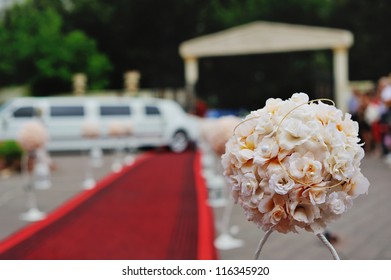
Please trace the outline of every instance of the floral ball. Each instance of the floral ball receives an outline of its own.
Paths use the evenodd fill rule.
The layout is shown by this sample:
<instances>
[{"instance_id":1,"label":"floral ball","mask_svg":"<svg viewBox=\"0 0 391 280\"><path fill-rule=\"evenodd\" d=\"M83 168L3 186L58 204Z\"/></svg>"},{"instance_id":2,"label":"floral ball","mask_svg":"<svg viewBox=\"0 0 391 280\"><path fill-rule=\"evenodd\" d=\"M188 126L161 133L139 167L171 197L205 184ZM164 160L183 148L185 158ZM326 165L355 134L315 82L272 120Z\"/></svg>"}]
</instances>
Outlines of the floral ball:
<instances>
[{"instance_id":1,"label":"floral ball","mask_svg":"<svg viewBox=\"0 0 391 280\"><path fill-rule=\"evenodd\" d=\"M200 131L200 135L201 139L209 144L211 140L211 136L210 132L216 127L217 119L211 118L206 118L204 119L200 119L199 123L200 123L199 127Z\"/></svg>"},{"instance_id":2,"label":"floral ball","mask_svg":"<svg viewBox=\"0 0 391 280\"><path fill-rule=\"evenodd\" d=\"M108 132L109 136L114 137L121 137L125 135L126 135L127 132L125 127L123 123L117 121L113 121L109 123L108 128Z\"/></svg>"},{"instance_id":3,"label":"floral ball","mask_svg":"<svg viewBox=\"0 0 391 280\"><path fill-rule=\"evenodd\" d=\"M23 149L28 152L31 152L38 149L42 147L46 144L48 140L48 136L46 128L45 128L41 122L34 120L28 122L24 124L19 132L18 137L18 141Z\"/></svg>"},{"instance_id":4,"label":"floral ball","mask_svg":"<svg viewBox=\"0 0 391 280\"><path fill-rule=\"evenodd\" d=\"M351 115L323 102L311 102L305 93L295 93L289 100L268 99L264 108L251 112L234 131L233 135L226 144L226 151L222 158L224 174L232 187L232 195L235 201L242 206L248 219L266 231L272 229L282 233L297 232L298 227L317 234L325 229L327 223L336 219L352 206L354 198L368 192L369 182L361 172L360 165L364 155L358 135L358 123L351 120Z\"/></svg>"},{"instance_id":5,"label":"floral ball","mask_svg":"<svg viewBox=\"0 0 391 280\"><path fill-rule=\"evenodd\" d=\"M233 116L223 116L216 120L212 128L208 132L208 139L209 143L213 150L216 154L221 155L225 152L225 144L232 135L235 128L240 122L240 118Z\"/></svg>"},{"instance_id":6,"label":"floral ball","mask_svg":"<svg viewBox=\"0 0 391 280\"><path fill-rule=\"evenodd\" d=\"M82 124L82 135L87 138L96 138L100 136L100 129L99 125L97 121L89 120Z\"/></svg>"},{"instance_id":7,"label":"floral ball","mask_svg":"<svg viewBox=\"0 0 391 280\"><path fill-rule=\"evenodd\" d=\"M133 134L134 130L133 124L132 122L128 122L123 124L124 126L124 134L129 136Z\"/></svg>"}]
</instances>

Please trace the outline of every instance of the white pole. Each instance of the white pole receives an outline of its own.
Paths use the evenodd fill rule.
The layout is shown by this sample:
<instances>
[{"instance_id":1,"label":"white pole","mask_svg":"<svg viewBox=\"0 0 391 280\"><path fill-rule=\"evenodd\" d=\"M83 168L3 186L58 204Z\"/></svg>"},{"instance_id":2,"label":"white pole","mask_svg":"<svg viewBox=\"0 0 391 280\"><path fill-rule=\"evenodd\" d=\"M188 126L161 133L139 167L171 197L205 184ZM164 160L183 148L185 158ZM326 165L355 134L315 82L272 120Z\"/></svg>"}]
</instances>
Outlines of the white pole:
<instances>
[{"instance_id":1,"label":"white pole","mask_svg":"<svg viewBox=\"0 0 391 280\"><path fill-rule=\"evenodd\" d=\"M190 111L194 110L196 97L195 88L195 86L198 80L198 71L199 73L198 64L198 59L195 57L186 57L184 58L185 68L185 75L186 89L188 93L188 98L187 105L188 103L188 108Z\"/></svg>"},{"instance_id":2,"label":"white pole","mask_svg":"<svg viewBox=\"0 0 391 280\"><path fill-rule=\"evenodd\" d=\"M343 47L333 48L333 63L334 85L335 99L337 107L343 111L343 112L347 112L348 102L349 97L348 86L349 81L348 62L348 53L347 48Z\"/></svg>"}]
</instances>

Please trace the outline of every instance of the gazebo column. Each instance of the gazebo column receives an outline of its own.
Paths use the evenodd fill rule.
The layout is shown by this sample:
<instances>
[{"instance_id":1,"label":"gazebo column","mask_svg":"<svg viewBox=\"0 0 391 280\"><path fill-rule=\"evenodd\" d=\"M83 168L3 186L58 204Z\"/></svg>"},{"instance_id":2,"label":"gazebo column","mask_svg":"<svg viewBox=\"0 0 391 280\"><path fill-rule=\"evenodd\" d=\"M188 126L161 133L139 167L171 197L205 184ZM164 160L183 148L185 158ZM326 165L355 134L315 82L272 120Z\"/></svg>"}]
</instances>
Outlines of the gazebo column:
<instances>
[{"instance_id":1,"label":"gazebo column","mask_svg":"<svg viewBox=\"0 0 391 280\"><path fill-rule=\"evenodd\" d=\"M185 76L186 90L188 94L188 108L191 112L195 107L195 105L196 95L195 86L198 80L198 59L195 57L186 57L184 58L185 68Z\"/></svg>"},{"instance_id":2,"label":"gazebo column","mask_svg":"<svg viewBox=\"0 0 391 280\"><path fill-rule=\"evenodd\" d=\"M346 47L339 47L333 49L333 63L334 85L335 99L337 107L343 111L343 112L347 112L349 96L348 87L349 82L348 71L348 51Z\"/></svg>"}]
</instances>

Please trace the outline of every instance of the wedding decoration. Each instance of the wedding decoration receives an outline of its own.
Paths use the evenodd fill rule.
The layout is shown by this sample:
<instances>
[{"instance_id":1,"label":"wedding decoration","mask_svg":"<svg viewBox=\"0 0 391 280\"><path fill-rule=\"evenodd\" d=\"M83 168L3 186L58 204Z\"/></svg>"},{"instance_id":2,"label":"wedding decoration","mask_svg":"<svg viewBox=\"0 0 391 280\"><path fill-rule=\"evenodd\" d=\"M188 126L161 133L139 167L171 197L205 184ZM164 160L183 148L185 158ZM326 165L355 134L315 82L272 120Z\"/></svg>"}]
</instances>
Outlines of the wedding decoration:
<instances>
[{"instance_id":1,"label":"wedding decoration","mask_svg":"<svg viewBox=\"0 0 391 280\"><path fill-rule=\"evenodd\" d=\"M203 175L207 182L208 190L208 203L211 207L216 208L226 206L227 200L224 194L225 184L225 180L222 174L221 165L217 156L212 148L213 134L216 134L215 130L217 127L218 119L214 118L200 118L199 123L200 121L199 129L200 127L200 140L198 143L199 147L202 152L201 154L202 156L201 158L203 170Z\"/></svg>"},{"instance_id":2,"label":"wedding decoration","mask_svg":"<svg viewBox=\"0 0 391 280\"><path fill-rule=\"evenodd\" d=\"M113 121L109 123L108 128L108 132L109 136L114 137L120 137L124 136L127 132L127 130L123 123L122 123L118 121Z\"/></svg>"},{"instance_id":3,"label":"wedding decoration","mask_svg":"<svg viewBox=\"0 0 391 280\"><path fill-rule=\"evenodd\" d=\"M36 120L35 120L25 123L24 125L21 129L18 136L18 141L23 149L27 152L31 152L37 150L37 149L42 147L47 143L48 139L48 135L46 130L42 123Z\"/></svg>"},{"instance_id":4,"label":"wedding decoration","mask_svg":"<svg viewBox=\"0 0 391 280\"><path fill-rule=\"evenodd\" d=\"M225 151L225 144L232 135L235 128L240 122L240 118L233 116L223 116L203 126L205 129L202 133L208 142L213 154L219 158ZM214 243L216 248L220 250L228 250L241 247L244 243L243 240L238 239L231 235L230 228L231 217L233 208L233 200L229 199L227 191L228 186L225 180L222 180L220 193L224 202L224 208L219 227L220 232ZM221 174L221 165L219 164L218 168ZM219 178L225 179L220 175ZM217 188L215 192L219 191Z\"/></svg>"},{"instance_id":5,"label":"wedding decoration","mask_svg":"<svg viewBox=\"0 0 391 280\"><path fill-rule=\"evenodd\" d=\"M295 232L300 228L314 233L328 246L335 259L339 258L335 251L322 234L328 223L338 218L351 207L355 198L368 192L369 182L361 172L360 163L364 155L358 134L358 124L352 120L350 114L344 114L334 106L326 104L324 100L310 101L306 93L295 93L287 100L269 98L264 108L251 112L235 129L233 135L226 144L226 151L222 158L224 174L232 187L232 195L235 201L242 206L248 219L267 232L257 251L258 256L264 242L272 231L277 231L282 233Z\"/></svg>"},{"instance_id":6,"label":"wedding decoration","mask_svg":"<svg viewBox=\"0 0 391 280\"><path fill-rule=\"evenodd\" d=\"M126 141L125 148L127 151L125 154L124 160L124 164L128 165L132 165L134 163L135 159L135 154L134 156L135 150L135 144L132 138L133 134L133 130L134 130L132 122L128 122L123 124L124 132L125 138L126 136Z\"/></svg>"},{"instance_id":7,"label":"wedding decoration","mask_svg":"<svg viewBox=\"0 0 391 280\"><path fill-rule=\"evenodd\" d=\"M82 125L82 133L83 137L88 138L94 139L99 137L100 135L100 128L98 122L93 120L86 120Z\"/></svg>"},{"instance_id":8,"label":"wedding decoration","mask_svg":"<svg viewBox=\"0 0 391 280\"><path fill-rule=\"evenodd\" d=\"M82 136L89 140L89 149L87 150L88 156L86 163L85 177L82 183L82 189L91 189L95 187L96 183L93 172L93 167L97 168L103 166L102 154L103 154L101 149L96 142L100 135L100 127L98 122L94 120L86 120L82 125Z\"/></svg>"},{"instance_id":9,"label":"wedding decoration","mask_svg":"<svg viewBox=\"0 0 391 280\"><path fill-rule=\"evenodd\" d=\"M48 140L48 135L46 130L42 123L37 120L33 120L24 124L18 134L18 142L25 151L23 168L28 176L28 181L25 188L27 195L27 204L28 210L20 216L21 220L32 222L41 220L46 218L46 214L39 210L37 204L37 200L34 189L37 184L35 176L37 172L39 176L45 175L45 180L49 168L41 166L46 163L42 160L45 154L44 147ZM48 187L46 180L44 186Z\"/></svg>"},{"instance_id":10,"label":"wedding decoration","mask_svg":"<svg viewBox=\"0 0 391 280\"><path fill-rule=\"evenodd\" d=\"M241 122L240 118L233 116L223 116L218 119L214 124L213 129L209 130L207 134L208 134L208 138L211 146L214 152L220 156L225 153L225 145L228 140L232 135L234 128Z\"/></svg>"},{"instance_id":11,"label":"wedding decoration","mask_svg":"<svg viewBox=\"0 0 391 280\"><path fill-rule=\"evenodd\" d=\"M111 121L113 122L109 123L108 129L108 133L110 137L117 139L117 143L115 151L114 159L112 165L112 171L115 172L120 172L122 168L122 163L121 156L124 145L123 139L127 132L127 130L123 123L116 121Z\"/></svg>"},{"instance_id":12,"label":"wedding decoration","mask_svg":"<svg viewBox=\"0 0 391 280\"><path fill-rule=\"evenodd\" d=\"M35 161L33 174L34 176L34 188L42 190L47 189L49 189L52 185L50 177L50 168L52 164L52 161L47 151L44 147L42 147L35 150L35 156L36 160Z\"/></svg>"}]
</instances>

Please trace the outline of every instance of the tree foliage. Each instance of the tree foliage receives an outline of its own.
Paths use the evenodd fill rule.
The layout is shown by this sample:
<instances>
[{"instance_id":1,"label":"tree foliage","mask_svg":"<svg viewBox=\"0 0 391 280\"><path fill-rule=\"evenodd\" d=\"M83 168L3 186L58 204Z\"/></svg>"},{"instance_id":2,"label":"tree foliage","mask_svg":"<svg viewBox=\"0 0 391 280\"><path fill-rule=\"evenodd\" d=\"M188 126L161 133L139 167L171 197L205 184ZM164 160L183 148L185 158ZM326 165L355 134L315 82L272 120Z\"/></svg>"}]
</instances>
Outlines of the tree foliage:
<instances>
[{"instance_id":1,"label":"tree foliage","mask_svg":"<svg viewBox=\"0 0 391 280\"><path fill-rule=\"evenodd\" d=\"M107 73L111 70L111 65L107 57L98 51L95 41L87 36L80 29L64 33L62 29L63 21L61 16L51 7L40 9L31 4L16 6L7 13L0 25L0 45L5 47L0 49L0 70L1 76L0 83L4 85L11 84L27 83L31 85L34 94L43 95L51 93L69 91L72 81L72 75L77 72L84 72L89 76L91 88L104 88L108 83Z\"/></svg>"}]
</instances>

